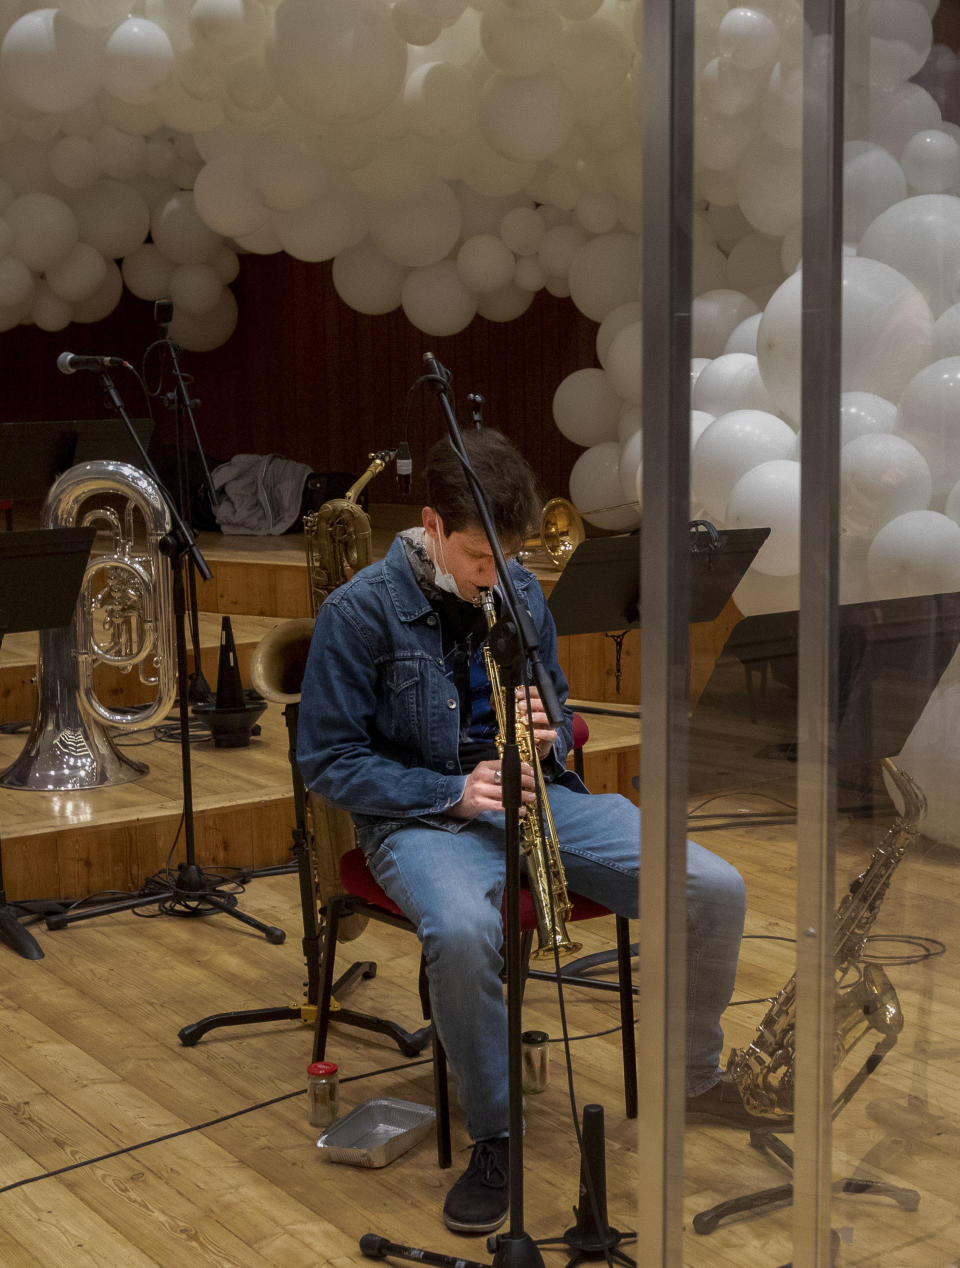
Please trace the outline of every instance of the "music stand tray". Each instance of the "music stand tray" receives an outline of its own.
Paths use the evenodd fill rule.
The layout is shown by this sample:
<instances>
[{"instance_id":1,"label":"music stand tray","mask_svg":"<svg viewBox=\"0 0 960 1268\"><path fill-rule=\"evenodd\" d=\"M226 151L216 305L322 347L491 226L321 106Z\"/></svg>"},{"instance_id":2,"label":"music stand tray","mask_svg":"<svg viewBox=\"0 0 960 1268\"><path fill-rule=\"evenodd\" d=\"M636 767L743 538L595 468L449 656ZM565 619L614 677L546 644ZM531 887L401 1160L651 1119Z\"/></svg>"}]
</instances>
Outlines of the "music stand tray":
<instances>
[{"instance_id":1,"label":"music stand tray","mask_svg":"<svg viewBox=\"0 0 960 1268\"><path fill-rule=\"evenodd\" d=\"M0 534L0 645L5 634L66 626L71 622L96 531L93 526L6 532ZM40 959L43 953L33 937L19 922L23 915L48 914L35 910L36 904L7 904L2 869L2 845L0 841L0 940L26 958Z\"/></svg>"},{"instance_id":2,"label":"music stand tray","mask_svg":"<svg viewBox=\"0 0 960 1268\"><path fill-rule=\"evenodd\" d=\"M630 534L586 539L575 549L547 600L560 636L629 629L642 625L640 598L640 531ZM705 532L691 529L691 623L710 622L720 614L770 532L769 527Z\"/></svg>"},{"instance_id":3,"label":"music stand tray","mask_svg":"<svg viewBox=\"0 0 960 1268\"><path fill-rule=\"evenodd\" d=\"M72 423L64 421L0 423L0 500L32 500L45 498L57 475L71 465L74 448L75 431Z\"/></svg>"}]
</instances>

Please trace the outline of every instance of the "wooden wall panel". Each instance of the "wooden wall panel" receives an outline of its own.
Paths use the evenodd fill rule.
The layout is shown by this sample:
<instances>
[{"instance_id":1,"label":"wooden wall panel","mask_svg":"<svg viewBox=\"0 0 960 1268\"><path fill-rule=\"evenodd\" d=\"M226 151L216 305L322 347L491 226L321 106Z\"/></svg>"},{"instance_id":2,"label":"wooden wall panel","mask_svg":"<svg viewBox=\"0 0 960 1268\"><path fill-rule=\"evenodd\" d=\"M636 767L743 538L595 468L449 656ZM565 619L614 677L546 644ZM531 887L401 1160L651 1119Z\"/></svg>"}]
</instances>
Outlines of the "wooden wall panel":
<instances>
[{"instance_id":1,"label":"wooden wall panel","mask_svg":"<svg viewBox=\"0 0 960 1268\"><path fill-rule=\"evenodd\" d=\"M410 390L422 371L422 353L431 350L452 373L458 419L470 426L469 392L485 396L484 421L510 435L530 460L548 495L568 493L568 473L581 450L561 436L552 421L551 402L556 386L571 371L595 364L595 324L579 314L572 303L541 292L523 318L504 324L477 318L457 337L432 338L411 327L400 310L376 318L358 314L341 302L333 289L330 264L307 264L285 256L244 256L235 290L240 310L238 329L224 347L205 353L183 352L181 362L199 404L194 411L203 446L211 459L221 460L241 452L278 452L322 470L363 471L369 451L390 446L406 434L418 472L428 446L447 433L440 402L427 386ZM55 369L59 352L121 356L140 367L146 350L163 332L153 321L153 305L125 293L118 310L94 326L75 324L56 334L22 326L0 335L4 390L0 404L0 421L97 417L108 413L97 376L85 372L66 377ZM131 374L119 370L113 376L130 415L143 416L147 407L140 385ZM171 410L155 398L156 446L170 445L175 431ZM370 490L374 501L400 501L392 479L386 472ZM156 348L145 358L146 380L154 392L159 386L160 361ZM161 385L168 392L173 380L168 372Z\"/></svg>"}]
</instances>

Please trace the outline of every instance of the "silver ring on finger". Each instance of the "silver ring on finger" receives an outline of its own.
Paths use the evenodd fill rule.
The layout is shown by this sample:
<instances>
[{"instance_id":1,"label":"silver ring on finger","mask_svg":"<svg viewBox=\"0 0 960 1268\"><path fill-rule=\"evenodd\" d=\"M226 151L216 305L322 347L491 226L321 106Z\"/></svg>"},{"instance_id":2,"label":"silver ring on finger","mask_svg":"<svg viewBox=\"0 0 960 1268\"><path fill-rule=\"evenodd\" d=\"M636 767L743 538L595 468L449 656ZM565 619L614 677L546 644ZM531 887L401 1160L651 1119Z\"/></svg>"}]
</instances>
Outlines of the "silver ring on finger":
<instances>
[{"instance_id":1,"label":"silver ring on finger","mask_svg":"<svg viewBox=\"0 0 960 1268\"><path fill-rule=\"evenodd\" d=\"M500 784L502 780L502 772L499 768L494 771L493 777L496 784Z\"/></svg>"}]
</instances>

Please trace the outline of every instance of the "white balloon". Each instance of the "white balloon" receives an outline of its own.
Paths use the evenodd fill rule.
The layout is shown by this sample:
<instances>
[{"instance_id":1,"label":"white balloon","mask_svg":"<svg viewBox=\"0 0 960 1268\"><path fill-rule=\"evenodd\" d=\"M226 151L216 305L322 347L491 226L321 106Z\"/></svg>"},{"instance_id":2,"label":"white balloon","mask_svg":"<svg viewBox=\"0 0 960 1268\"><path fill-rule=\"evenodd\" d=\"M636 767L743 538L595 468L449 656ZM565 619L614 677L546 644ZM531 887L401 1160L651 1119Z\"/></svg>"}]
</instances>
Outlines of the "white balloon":
<instances>
[{"instance_id":1,"label":"white balloon","mask_svg":"<svg viewBox=\"0 0 960 1268\"><path fill-rule=\"evenodd\" d=\"M756 357L757 335L762 314L758 312L739 323L729 335L723 350L723 354L738 353L746 353Z\"/></svg>"},{"instance_id":2,"label":"white balloon","mask_svg":"<svg viewBox=\"0 0 960 1268\"><path fill-rule=\"evenodd\" d=\"M271 220L282 247L289 254L304 261L317 262L332 259L341 251L357 244L367 235L367 215L359 198L346 182L331 185L318 200L294 211L271 213Z\"/></svg>"},{"instance_id":3,"label":"white balloon","mask_svg":"<svg viewBox=\"0 0 960 1268\"><path fill-rule=\"evenodd\" d=\"M217 272L210 264L182 264L175 267L171 273L169 285L169 295L177 310L193 315L198 315L210 312L215 308L220 300L223 287Z\"/></svg>"},{"instance_id":4,"label":"white balloon","mask_svg":"<svg viewBox=\"0 0 960 1268\"><path fill-rule=\"evenodd\" d=\"M548 228L544 236L538 251L538 259L547 274L554 277L567 277L575 256L587 241L586 234L577 226L566 224L558 224Z\"/></svg>"},{"instance_id":5,"label":"white balloon","mask_svg":"<svg viewBox=\"0 0 960 1268\"><path fill-rule=\"evenodd\" d=\"M489 321L500 322L513 321L524 313L533 301L533 292L524 289L510 281L496 290L482 293L478 296L477 314Z\"/></svg>"},{"instance_id":6,"label":"white balloon","mask_svg":"<svg viewBox=\"0 0 960 1268\"><path fill-rule=\"evenodd\" d=\"M776 288L784 279L784 271L781 256L782 239L750 232L734 244L730 250L727 265L727 276L730 289L746 294L759 287L771 284Z\"/></svg>"},{"instance_id":7,"label":"white balloon","mask_svg":"<svg viewBox=\"0 0 960 1268\"><path fill-rule=\"evenodd\" d=\"M753 567L756 571L778 577L793 576L799 572L799 544L800 464L793 460L778 459L759 463L741 477L730 492L726 513L726 525L731 528L769 527L771 531L754 560Z\"/></svg>"},{"instance_id":8,"label":"white balloon","mask_svg":"<svg viewBox=\"0 0 960 1268\"><path fill-rule=\"evenodd\" d=\"M639 511L635 505L624 506L619 474L620 446L617 441L605 441L586 449L577 459L571 471L569 485L571 499L584 519L595 526L615 531L624 531L634 528L639 522Z\"/></svg>"},{"instance_id":9,"label":"white balloon","mask_svg":"<svg viewBox=\"0 0 960 1268\"><path fill-rule=\"evenodd\" d=\"M873 393L859 391L841 392L840 437L841 447L862 436L893 431L897 417L897 406Z\"/></svg>"},{"instance_id":10,"label":"white balloon","mask_svg":"<svg viewBox=\"0 0 960 1268\"><path fill-rule=\"evenodd\" d=\"M638 321L624 326L615 336L607 352L606 369L607 376L614 391L623 399L637 405L642 403L644 382L643 377L643 323Z\"/></svg>"},{"instance_id":11,"label":"white balloon","mask_svg":"<svg viewBox=\"0 0 960 1268\"><path fill-rule=\"evenodd\" d=\"M750 71L771 66L776 57L780 42L780 32L775 22L760 9L737 7L732 9L723 16L717 29L717 47L721 56L739 69Z\"/></svg>"},{"instance_id":12,"label":"white balloon","mask_svg":"<svg viewBox=\"0 0 960 1268\"><path fill-rule=\"evenodd\" d=\"M401 91L407 60L407 48L390 21L388 9L374 0L358 0L348 5L339 0L282 0L275 12L275 30L266 48L266 60L281 98L295 111L325 124L368 119L387 107Z\"/></svg>"},{"instance_id":13,"label":"white balloon","mask_svg":"<svg viewBox=\"0 0 960 1268\"><path fill-rule=\"evenodd\" d=\"M274 129L251 139L243 152L244 176L250 187L266 208L276 211L294 211L306 206L322 195L327 184L327 176L322 162L295 137Z\"/></svg>"},{"instance_id":14,"label":"white balloon","mask_svg":"<svg viewBox=\"0 0 960 1268\"><path fill-rule=\"evenodd\" d=\"M871 391L889 400L898 400L906 384L930 358L933 321L925 299L903 275L877 260L848 256L843 260L842 367L842 390ZM797 271L780 286L767 305L758 330L758 359L762 379L782 412L797 423L800 417L800 350L802 274Z\"/></svg>"},{"instance_id":15,"label":"white balloon","mask_svg":"<svg viewBox=\"0 0 960 1268\"><path fill-rule=\"evenodd\" d=\"M14 199L6 209L5 218L12 232L11 253L20 258L33 272L42 272L56 265L68 255L77 243L80 233L77 217L69 206L61 200L45 193L25 193Z\"/></svg>"},{"instance_id":16,"label":"white balloon","mask_svg":"<svg viewBox=\"0 0 960 1268\"><path fill-rule=\"evenodd\" d=\"M499 225L499 234L506 246L516 255L522 257L534 256L539 249L546 231L546 225L542 216L533 207L519 206L513 208L504 214Z\"/></svg>"},{"instance_id":17,"label":"white balloon","mask_svg":"<svg viewBox=\"0 0 960 1268\"><path fill-rule=\"evenodd\" d=\"M960 198L941 194L926 194L909 198L887 209L866 229L859 244L858 255L882 261L909 279L926 298L936 318L960 298L957 281L960 271Z\"/></svg>"},{"instance_id":18,"label":"white balloon","mask_svg":"<svg viewBox=\"0 0 960 1268\"><path fill-rule=\"evenodd\" d=\"M103 72L103 85L109 93L123 102L140 103L149 102L172 74L174 62L173 48L165 31L158 25L140 17L130 17L116 28L108 38L104 53Z\"/></svg>"},{"instance_id":19,"label":"white balloon","mask_svg":"<svg viewBox=\"0 0 960 1268\"><path fill-rule=\"evenodd\" d=\"M781 459L792 459L796 448L796 435L788 425L774 415L759 410L738 409L719 416L703 430L692 453L691 464L691 490L696 501L704 506L712 518L722 523L728 516L728 500L733 488L744 474L761 463Z\"/></svg>"},{"instance_id":20,"label":"white balloon","mask_svg":"<svg viewBox=\"0 0 960 1268\"><path fill-rule=\"evenodd\" d=\"M733 593L733 601L741 613L746 616L785 611L796 611L799 607L799 578L797 574L778 576L766 575L751 566Z\"/></svg>"},{"instance_id":21,"label":"white balloon","mask_svg":"<svg viewBox=\"0 0 960 1268\"><path fill-rule=\"evenodd\" d=\"M59 8L75 22L88 27L111 27L126 17L129 11L129 0L60 0Z\"/></svg>"},{"instance_id":22,"label":"white balloon","mask_svg":"<svg viewBox=\"0 0 960 1268\"><path fill-rule=\"evenodd\" d=\"M25 304L33 294L34 280L32 272L22 260L10 253L0 258L0 306L4 309L15 309Z\"/></svg>"},{"instance_id":23,"label":"white balloon","mask_svg":"<svg viewBox=\"0 0 960 1268\"><path fill-rule=\"evenodd\" d=\"M412 269L404 280L401 293L401 301L404 313L412 324L424 333L434 336L453 335L464 329L476 315L477 299L463 284L454 260L442 260L428 266Z\"/></svg>"},{"instance_id":24,"label":"white balloon","mask_svg":"<svg viewBox=\"0 0 960 1268\"><path fill-rule=\"evenodd\" d=\"M208 351L225 343L235 330L238 317L237 303L231 291L224 287L214 308L198 315L176 308L169 329L169 336L188 351Z\"/></svg>"},{"instance_id":25,"label":"white balloon","mask_svg":"<svg viewBox=\"0 0 960 1268\"><path fill-rule=\"evenodd\" d=\"M639 406L629 405L622 409L617 427L617 437L622 446L642 427L642 412Z\"/></svg>"},{"instance_id":26,"label":"white balloon","mask_svg":"<svg viewBox=\"0 0 960 1268\"><path fill-rule=\"evenodd\" d=\"M0 46L0 74L7 92L33 109L46 113L58 113L70 111L90 100L99 88L103 55L102 41L98 33L72 20L66 13L54 8L37 8L20 16L9 26Z\"/></svg>"},{"instance_id":27,"label":"white balloon","mask_svg":"<svg viewBox=\"0 0 960 1268\"><path fill-rule=\"evenodd\" d=\"M35 286L33 296L30 302L30 318L39 329L50 332L59 331L71 322L72 308L70 303L55 294L45 280L38 279Z\"/></svg>"},{"instance_id":28,"label":"white balloon","mask_svg":"<svg viewBox=\"0 0 960 1268\"><path fill-rule=\"evenodd\" d=\"M128 290L139 298L151 301L168 297L170 293L170 279L175 265L152 243L143 243L127 255L123 260L121 269L123 280Z\"/></svg>"},{"instance_id":29,"label":"white balloon","mask_svg":"<svg viewBox=\"0 0 960 1268\"><path fill-rule=\"evenodd\" d=\"M374 315L390 312L400 306L403 282L407 274L407 269L384 256L368 238L352 247L338 253L333 261L332 278L335 289L342 300L357 312Z\"/></svg>"},{"instance_id":30,"label":"white balloon","mask_svg":"<svg viewBox=\"0 0 960 1268\"><path fill-rule=\"evenodd\" d=\"M614 339L624 327L643 320L643 305L641 300L632 300L613 309L602 321L597 332L596 341L597 358L602 366L606 368L607 353Z\"/></svg>"},{"instance_id":31,"label":"white balloon","mask_svg":"<svg viewBox=\"0 0 960 1268\"><path fill-rule=\"evenodd\" d=\"M387 206L373 212L369 231L373 242L384 255L398 264L410 267L424 267L441 261L449 254L460 236L462 217L460 202L447 184L439 182L422 197L399 204Z\"/></svg>"},{"instance_id":32,"label":"white balloon","mask_svg":"<svg viewBox=\"0 0 960 1268\"><path fill-rule=\"evenodd\" d=\"M92 141L85 137L75 136L63 136L54 146L50 157L51 171L58 181L69 188L80 189L89 186L101 175L102 169L100 157Z\"/></svg>"},{"instance_id":33,"label":"white balloon","mask_svg":"<svg viewBox=\"0 0 960 1268\"><path fill-rule=\"evenodd\" d=\"M711 358L721 355L732 331L745 319L758 311L757 305L746 295L740 292L725 288L705 292L696 296L693 302L691 333L693 355Z\"/></svg>"},{"instance_id":34,"label":"white balloon","mask_svg":"<svg viewBox=\"0 0 960 1268\"><path fill-rule=\"evenodd\" d=\"M481 89L478 114L479 127L484 138L495 151L507 158L522 163L537 163L556 153L568 139L573 125L573 100L569 91L555 74L547 73L523 76L514 76L498 73L490 77Z\"/></svg>"},{"instance_id":35,"label":"white balloon","mask_svg":"<svg viewBox=\"0 0 960 1268\"><path fill-rule=\"evenodd\" d=\"M206 224L197 211L193 191L182 190L172 195L154 208L150 217L150 230L154 242L167 258L177 264L202 263L209 259L218 248L221 242L220 235Z\"/></svg>"},{"instance_id":36,"label":"white balloon","mask_svg":"<svg viewBox=\"0 0 960 1268\"><path fill-rule=\"evenodd\" d=\"M880 529L870 545L867 561L867 573L874 596L883 599L912 595L947 593L960 589L960 527L945 515L929 510L910 511L890 521Z\"/></svg>"},{"instance_id":37,"label":"white balloon","mask_svg":"<svg viewBox=\"0 0 960 1268\"><path fill-rule=\"evenodd\" d=\"M619 474L623 499L626 502L636 501L639 509L642 501L642 455L643 443L642 430L635 431L622 446L619 467Z\"/></svg>"},{"instance_id":38,"label":"white balloon","mask_svg":"<svg viewBox=\"0 0 960 1268\"><path fill-rule=\"evenodd\" d=\"M520 257L516 262L513 279L514 283L521 289L533 292L543 289L546 282L546 275L535 256Z\"/></svg>"},{"instance_id":39,"label":"white balloon","mask_svg":"<svg viewBox=\"0 0 960 1268\"><path fill-rule=\"evenodd\" d=\"M602 322L609 314L622 305L637 299L640 291L641 267L639 243L633 234L615 233L593 238L580 248L572 258L569 271L570 294L577 308L591 320Z\"/></svg>"},{"instance_id":40,"label":"white balloon","mask_svg":"<svg viewBox=\"0 0 960 1268\"><path fill-rule=\"evenodd\" d=\"M208 227L218 234L230 237L237 237L254 232L267 222L270 211L253 188L247 183L243 155L235 152L222 154L205 164L198 174L193 188L196 211Z\"/></svg>"},{"instance_id":41,"label":"white balloon","mask_svg":"<svg viewBox=\"0 0 960 1268\"><path fill-rule=\"evenodd\" d=\"M748 353L723 353L705 366L692 390L691 399L694 408L717 416L739 409L759 410L769 414L776 414L776 404L764 385L756 356Z\"/></svg>"},{"instance_id":42,"label":"white balloon","mask_svg":"<svg viewBox=\"0 0 960 1268\"><path fill-rule=\"evenodd\" d=\"M595 368L583 368L567 375L555 390L552 402L553 419L562 434L578 445L591 446L612 440L617 435L619 420L623 405L603 370Z\"/></svg>"},{"instance_id":43,"label":"white balloon","mask_svg":"<svg viewBox=\"0 0 960 1268\"><path fill-rule=\"evenodd\" d=\"M957 426L957 410L960 399L960 356L937 361L921 370L907 385L901 397L894 434L913 444L928 461L933 480L933 494L935 498L946 494L960 476L960 437Z\"/></svg>"},{"instance_id":44,"label":"white balloon","mask_svg":"<svg viewBox=\"0 0 960 1268\"><path fill-rule=\"evenodd\" d=\"M960 304L954 304L945 310L936 320L933 327L933 358L937 360L953 356L960 355Z\"/></svg>"},{"instance_id":45,"label":"white balloon","mask_svg":"<svg viewBox=\"0 0 960 1268\"><path fill-rule=\"evenodd\" d=\"M634 61L635 51L622 28L605 17L595 17L588 20L567 26L560 38L556 61L557 74L571 91L581 97L596 94L611 95L625 79Z\"/></svg>"},{"instance_id":46,"label":"white balloon","mask_svg":"<svg viewBox=\"0 0 960 1268\"><path fill-rule=\"evenodd\" d=\"M146 142L143 136L123 131L111 124L102 124L93 135L92 142L98 155L103 173L108 177L120 180L128 180L139 174L143 169L146 156Z\"/></svg>"},{"instance_id":47,"label":"white balloon","mask_svg":"<svg viewBox=\"0 0 960 1268\"><path fill-rule=\"evenodd\" d=\"M465 286L479 295L498 291L513 280L515 261L513 254L500 238L490 234L476 234L466 239L459 248L456 259L457 267Z\"/></svg>"},{"instance_id":48,"label":"white balloon","mask_svg":"<svg viewBox=\"0 0 960 1268\"><path fill-rule=\"evenodd\" d=\"M101 253L88 243L78 242L67 256L56 265L46 270L45 277L50 289L60 298L69 303L88 298L98 290L106 275L106 263Z\"/></svg>"},{"instance_id":49,"label":"white balloon","mask_svg":"<svg viewBox=\"0 0 960 1268\"><path fill-rule=\"evenodd\" d=\"M895 88L905 83L923 67L933 44L931 18L923 5L915 0L872 0L858 9L852 23L851 37L866 44L869 49L869 83L872 89ZM866 68L859 74L855 58L851 64L851 74L855 81L867 82Z\"/></svg>"},{"instance_id":50,"label":"white balloon","mask_svg":"<svg viewBox=\"0 0 960 1268\"><path fill-rule=\"evenodd\" d=\"M72 321L82 323L94 323L102 320L117 307L123 292L123 284L120 270L112 259L106 259L106 274L102 283L92 295L82 300L76 301L73 306Z\"/></svg>"},{"instance_id":51,"label":"white balloon","mask_svg":"<svg viewBox=\"0 0 960 1268\"><path fill-rule=\"evenodd\" d=\"M144 241L150 229L150 212L142 195L128 183L104 179L80 191L72 203L82 239L94 246L109 260L125 257Z\"/></svg>"},{"instance_id":52,"label":"white balloon","mask_svg":"<svg viewBox=\"0 0 960 1268\"><path fill-rule=\"evenodd\" d=\"M737 197L741 210L758 232L781 237L796 220L801 206L801 173L799 152L779 145L766 136L760 136L751 141L738 165L737 182Z\"/></svg>"},{"instance_id":53,"label":"white balloon","mask_svg":"<svg viewBox=\"0 0 960 1268\"><path fill-rule=\"evenodd\" d=\"M916 447L898 436L886 432L862 435L845 445L840 456L841 500L841 530L846 533L866 537L873 536L884 523L906 512L928 509L932 490L930 467Z\"/></svg>"},{"instance_id":54,"label":"white balloon","mask_svg":"<svg viewBox=\"0 0 960 1268\"><path fill-rule=\"evenodd\" d=\"M844 143L843 174L843 233L846 241L858 242L866 228L886 209L903 200L907 195L907 183L902 167L895 157L882 147L868 141L848 141Z\"/></svg>"},{"instance_id":55,"label":"white balloon","mask_svg":"<svg viewBox=\"0 0 960 1268\"><path fill-rule=\"evenodd\" d=\"M869 140L884 147L893 155L900 155L910 138L921 130L939 127L942 121L941 111L933 97L918 84L910 82L887 91L875 91L870 94Z\"/></svg>"},{"instance_id":56,"label":"white balloon","mask_svg":"<svg viewBox=\"0 0 960 1268\"><path fill-rule=\"evenodd\" d=\"M244 3L244 0L193 0L189 16L189 29L196 47L227 60L235 60L251 53L260 51L267 38L268 22L266 9L258 5Z\"/></svg>"},{"instance_id":57,"label":"white balloon","mask_svg":"<svg viewBox=\"0 0 960 1268\"><path fill-rule=\"evenodd\" d=\"M917 193L944 193L956 189L960 184L960 143L952 136L941 129L929 129L917 133L908 141L901 158L903 171L911 190Z\"/></svg>"},{"instance_id":58,"label":"white balloon","mask_svg":"<svg viewBox=\"0 0 960 1268\"><path fill-rule=\"evenodd\" d=\"M558 13L545 6L532 8L514 7L499 3L485 7L480 22L480 40L483 51L491 64L499 70L515 76L533 75L549 69L554 64L562 30L562 23Z\"/></svg>"}]
</instances>

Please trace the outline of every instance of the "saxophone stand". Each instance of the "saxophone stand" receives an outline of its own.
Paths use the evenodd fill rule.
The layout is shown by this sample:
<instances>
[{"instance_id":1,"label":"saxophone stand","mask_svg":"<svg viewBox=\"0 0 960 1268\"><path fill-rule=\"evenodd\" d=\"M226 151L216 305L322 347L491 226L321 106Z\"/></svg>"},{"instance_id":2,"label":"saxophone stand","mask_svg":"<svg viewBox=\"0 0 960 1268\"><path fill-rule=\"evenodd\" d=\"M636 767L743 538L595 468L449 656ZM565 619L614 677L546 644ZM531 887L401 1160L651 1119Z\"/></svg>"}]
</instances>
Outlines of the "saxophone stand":
<instances>
[{"instance_id":1,"label":"saxophone stand","mask_svg":"<svg viewBox=\"0 0 960 1268\"><path fill-rule=\"evenodd\" d=\"M186 555L190 556L202 578L209 581L212 574L189 528L160 480L150 459L125 410L119 394L109 374L104 370L100 374L102 385L138 448L143 468L155 482L170 515L172 527L161 543L161 550L169 559L171 568L177 660L184 833L186 862L179 864L176 877L165 877L162 881L148 880L139 894L128 899L46 917L47 928L57 930L77 922L136 908L156 906L165 914L198 917L223 912L263 934L270 943L279 944L286 938L283 930L266 924L238 910L236 894L222 888L223 879L216 876L208 877L196 863L190 746L190 717L189 682L185 627L186 610L184 576Z\"/></svg>"},{"instance_id":2,"label":"saxophone stand","mask_svg":"<svg viewBox=\"0 0 960 1268\"><path fill-rule=\"evenodd\" d=\"M0 536L0 646L5 634L70 625L95 533L93 527L7 532ZM2 846L0 842L0 941L26 959L41 959L44 954L33 935L20 923L23 917L48 917L63 910L64 904L57 900L37 900L9 903L5 893L2 862ZM37 586L37 576L42 576L44 584Z\"/></svg>"},{"instance_id":3,"label":"saxophone stand","mask_svg":"<svg viewBox=\"0 0 960 1268\"><path fill-rule=\"evenodd\" d=\"M722 1220L738 1214L761 1211L777 1205L793 1202L793 1183L786 1183L727 1200L697 1214L693 1220L693 1229L698 1234L707 1235L713 1232ZM833 1193L864 1194L890 1198L904 1211L918 1210L920 1197L916 1190L853 1176L833 1181L832 1188ZM891 1030L876 1046L836 1100L832 1115L835 1119L867 1078L873 1072L896 1043L897 1033ZM794 1158L793 1150L770 1129L755 1129L750 1131L750 1145L762 1153L770 1153L792 1171ZM838 1247L839 1241L834 1231L834 1253ZM781 1268L793 1268L789 1262Z\"/></svg>"}]
</instances>

